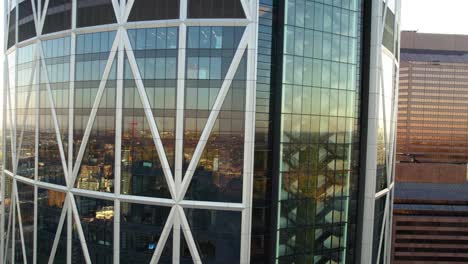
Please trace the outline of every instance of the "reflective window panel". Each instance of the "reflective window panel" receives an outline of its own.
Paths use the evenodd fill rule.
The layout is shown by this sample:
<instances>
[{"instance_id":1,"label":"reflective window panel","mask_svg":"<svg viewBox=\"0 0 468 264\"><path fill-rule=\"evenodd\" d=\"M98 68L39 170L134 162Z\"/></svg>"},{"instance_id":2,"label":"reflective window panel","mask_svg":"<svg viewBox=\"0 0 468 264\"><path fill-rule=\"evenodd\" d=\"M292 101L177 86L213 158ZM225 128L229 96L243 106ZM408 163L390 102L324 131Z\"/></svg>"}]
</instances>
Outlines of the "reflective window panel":
<instances>
[{"instance_id":1,"label":"reflective window panel","mask_svg":"<svg viewBox=\"0 0 468 264\"><path fill-rule=\"evenodd\" d=\"M240 0L188 0L188 17L191 18L245 18L244 11Z\"/></svg>"},{"instance_id":2,"label":"reflective window panel","mask_svg":"<svg viewBox=\"0 0 468 264\"><path fill-rule=\"evenodd\" d=\"M116 23L116 20L112 3L112 0L77 0L77 27L84 27L115 23Z\"/></svg>"},{"instance_id":3,"label":"reflective window panel","mask_svg":"<svg viewBox=\"0 0 468 264\"><path fill-rule=\"evenodd\" d=\"M8 19L8 33L7 48L9 48L16 44L16 7L9 12Z\"/></svg>"},{"instance_id":4,"label":"reflective window panel","mask_svg":"<svg viewBox=\"0 0 468 264\"><path fill-rule=\"evenodd\" d=\"M20 3L19 2L18 9L18 41L20 42L22 41L33 37L36 36L36 32L35 27L33 15L32 2L27 0Z\"/></svg>"},{"instance_id":5,"label":"reflective window panel","mask_svg":"<svg viewBox=\"0 0 468 264\"><path fill-rule=\"evenodd\" d=\"M48 6L43 29L43 34L56 32L72 28L71 27L71 18L72 0L49 0L49 4Z\"/></svg>"},{"instance_id":6,"label":"reflective window panel","mask_svg":"<svg viewBox=\"0 0 468 264\"><path fill-rule=\"evenodd\" d=\"M135 0L132 10L129 17L129 21L159 20L168 19L175 19L179 18L179 0Z\"/></svg>"}]
</instances>

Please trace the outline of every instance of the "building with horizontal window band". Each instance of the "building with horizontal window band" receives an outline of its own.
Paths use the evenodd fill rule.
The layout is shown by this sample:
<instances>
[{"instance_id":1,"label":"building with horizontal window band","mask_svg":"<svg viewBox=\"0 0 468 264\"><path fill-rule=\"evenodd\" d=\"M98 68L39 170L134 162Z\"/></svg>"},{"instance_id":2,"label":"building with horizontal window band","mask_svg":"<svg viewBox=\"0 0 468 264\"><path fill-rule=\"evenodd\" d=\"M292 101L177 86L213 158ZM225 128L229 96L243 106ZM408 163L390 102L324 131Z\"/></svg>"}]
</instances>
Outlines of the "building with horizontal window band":
<instances>
[{"instance_id":1,"label":"building with horizontal window band","mask_svg":"<svg viewBox=\"0 0 468 264\"><path fill-rule=\"evenodd\" d=\"M460 35L418 33L413 31L402 31L401 38L400 86L398 112L396 167L395 174L396 178L393 219L392 250L392 258L395 263L436 262L443 263L468 263L467 245L468 191L467 165L468 161L468 99L468 77L468 36Z\"/></svg>"},{"instance_id":2,"label":"building with horizontal window band","mask_svg":"<svg viewBox=\"0 0 468 264\"><path fill-rule=\"evenodd\" d=\"M3 167L1 181L0 260L9 263L388 263L393 184L395 127L399 39L399 0L26 0L6 0L5 74L3 112Z\"/></svg>"}]
</instances>

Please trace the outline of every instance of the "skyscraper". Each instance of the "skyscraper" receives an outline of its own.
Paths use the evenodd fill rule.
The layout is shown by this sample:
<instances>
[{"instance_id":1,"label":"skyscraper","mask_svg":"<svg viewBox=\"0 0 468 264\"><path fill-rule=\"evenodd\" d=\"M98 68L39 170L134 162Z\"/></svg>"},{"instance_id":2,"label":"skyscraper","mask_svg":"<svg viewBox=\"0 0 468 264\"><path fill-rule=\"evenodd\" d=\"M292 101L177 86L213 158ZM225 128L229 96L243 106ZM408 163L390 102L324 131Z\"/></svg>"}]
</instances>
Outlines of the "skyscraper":
<instances>
[{"instance_id":1,"label":"skyscraper","mask_svg":"<svg viewBox=\"0 0 468 264\"><path fill-rule=\"evenodd\" d=\"M2 173L2 205L0 258L9 262L104 263L342 263L375 263L388 262L392 189L399 36L399 1L335 0L261 0L27 0L5 2L7 13L6 79L4 93L4 169Z\"/></svg>"}]
</instances>

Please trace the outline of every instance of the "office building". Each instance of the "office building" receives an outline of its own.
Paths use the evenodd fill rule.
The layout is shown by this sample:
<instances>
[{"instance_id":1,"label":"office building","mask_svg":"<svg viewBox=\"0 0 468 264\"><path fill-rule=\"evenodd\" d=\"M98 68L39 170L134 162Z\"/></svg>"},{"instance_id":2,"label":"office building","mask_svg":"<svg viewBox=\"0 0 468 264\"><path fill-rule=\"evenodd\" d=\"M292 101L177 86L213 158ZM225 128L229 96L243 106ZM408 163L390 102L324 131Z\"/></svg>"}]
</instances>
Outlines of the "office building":
<instances>
[{"instance_id":1,"label":"office building","mask_svg":"<svg viewBox=\"0 0 468 264\"><path fill-rule=\"evenodd\" d=\"M393 189L393 163L399 39L399 1L361 0L119 0L12 0L4 2L7 11L6 61L4 138L5 168L2 173L2 205L0 258L10 262L46 263L339 263L379 263L389 261L391 201Z\"/></svg>"},{"instance_id":2,"label":"office building","mask_svg":"<svg viewBox=\"0 0 468 264\"><path fill-rule=\"evenodd\" d=\"M396 179L393 230L392 260L396 263L464 263L468 261L466 227L468 196L467 172L468 152L468 79L466 75L468 71L468 36L436 34L428 34L413 32L402 32L399 103L398 117Z\"/></svg>"}]
</instances>

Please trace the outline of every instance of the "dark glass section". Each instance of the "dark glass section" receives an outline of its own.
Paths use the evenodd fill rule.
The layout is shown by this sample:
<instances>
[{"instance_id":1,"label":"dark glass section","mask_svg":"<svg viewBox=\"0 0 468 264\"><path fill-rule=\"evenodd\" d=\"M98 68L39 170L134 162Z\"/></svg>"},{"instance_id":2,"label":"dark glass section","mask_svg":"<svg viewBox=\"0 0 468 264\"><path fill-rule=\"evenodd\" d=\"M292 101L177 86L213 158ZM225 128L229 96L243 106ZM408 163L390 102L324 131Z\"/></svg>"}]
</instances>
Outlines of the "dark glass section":
<instances>
[{"instance_id":1,"label":"dark glass section","mask_svg":"<svg viewBox=\"0 0 468 264\"><path fill-rule=\"evenodd\" d=\"M59 31L66 30L71 28L71 18L72 0L49 0L49 3L42 33L45 34Z\"/></svg>"},{"instance_id":2,"label":"dark glass section","mask_svg":"<svg viewBox=\"0 0 468 264\"><path fill-rule=\"evenodd\" d=\"M278 230L276 255L280 263L304 262L309 263L344 263L352 260L353 243L347 241L354 235L354 216L356 201L356 189L359 159L359 129L360 68L361 36L360 23L361 1L321 1L287 0L284 7L283 60L281 106L281 124L279 157Z\"/></svg>"},{"instance_id":3,"label":"dark glass section","mask_svg":"<svg viewBox=\"0 0 468 264\"><path fill-rule=\"evenodd\" d=\"M240 263L241 216L240 212L221 211L196 209L184 209L196 245L202 262L211 264L218 263ZM187 246L181 243L181 263L191 263L191 257Z\"/></svg>"},{"instance_id":4,"label":"dark glass section","mask_svg":"<svg viewBox=\"0 0 468 264\"><path fill-rule=\"evenodd\" d=\"M129 30L129 35L136 59L137 66L144 85L149 104L160 135L169 166L173 174L175 135L176 101L177 46L178 46L177 28L159 28L155 29L149 29ZM122 140L122 193L158 197L170 197L165 178L162 163L158 154L147 117L144 111L140 93L137 88L132 71L127 60L124 69L123 131Z\"/></svg>"},{"instance_id":5,"label":"dark glass section","mask_svg":"<svg viewBox=\"0 0 468 264\"><path fill-rule=\"evenodd\" d=\"M112 3L112 0L77 0L77 27L84 27L100 25L116 23L116 20Z\"/></svg>"},{"instance_id":6,"label":"dark glass section","mask_svg":"<svg viewBox=\"0 0 468 264\"><path fill-rule=\"evenodd\" d=\"M20 207L21 213L21 217L23 232L25 246L26 252L26 257L27 263L33 263L33 259L34 223L34 188L33 186L17 182L17 187ZM16 258L18 260L23 260L22 250L21 250L21 255Z\"/></svg>"},{"instance_id":7,"label":"dark glass section","mask_svg":"<svg viewBox=\"0 0 468 264\"><path fill-rule=\"evenodd\" d=\"M62 142L65 161L66 163L68 146L69 94L70 40L70 37L66 37L42 42L44 52L46 68L40 67L41 73L39 87L39 151L38 180L46 182L65 185L65 181L64 170L58 142L54 120L52 113L52 107L46 78L48 78L50 85L50 91L52 95L52 101L56 111L60 138Z\"/></svg>"},{"instance_id":8,"label":"dark glass section","mask_svg":"<svg viewBox=\"0 0 468 264\"><path fill-rule=\"evenodd\" d=\"M131 11L129 17L128 21L134 21L157 20L175 19L179 18L179 0L135 0Z\"/></svg>"},{"instance_id":9,"label":"dark glass section","mask_svg":"<svg viewBox=\"0 0 468 264\"><path fill-rule=\"evenodd\" d=\"M109 264L113 263L113 231L114 205L113 201L103 200L92 198L77 196L75 196L76 205L78 210L83 231L89 252L90 258L92 263ZM77 254L72 263L85 263L85 259L80 259L83 254ZM76 228L76 223L74 223L73 241L75 246L78 240Z\"/></svg>"},{"instance_id":10,"label":"dark glass section","mask_svg":"<svg viewBox=\"0 0 468 264\"><path fill-rule=\"evenodd\" d=\"M121 203L120 244L120 261L123 263L149 263L156 247L159 243L159 239L169 214L170 209L171 208L129 203ZM165 248L161 257L159 263L166 263L171 262L172 254L172 242L169 238L165 244Z\"/></svg>"},{"instance_id":11,"label":"dark glass section","mask_svg":"<svg viewBox=\"0 0 468 264\"><path fill-rule=\"evenodd\" d=\"M18 41L20 42L22 41L33 37L36 36L36 32L35 28L33 15L32 2L27 0L20 3L19 2L18 9Z\"/></svg>"},{"instance_id":12,"label":"dark glass section","mask_svg":"<svg viewBox=\"0 0 468 264\"><path fill-rule=\"evenodd\" d=\"M14 45L15 45L16 41L16 7L10 11L9 16L8 23L9 23L8 27L9 29L8 33L7 48L9 48Z\"/></svg>"},{"instance_id":13,"label":"dark glass section","mask_svg":"<svg viewBox=\"0 0 468 264\"><path fill-rule=\"evenodd\" d=\"M188 18L245 18L245 16L242 5L240 0L188 0Z\"/></svg>"},{"instance_id":14,"label":"dark glass section","mask_svg":"<svg viewBox=\"0 0 468 264\"><path fill-rule=\"evenodd\" d=\"M58 227L66 195L65 193L43 189L38 189L38 198L37 205L38 209L37 224L37 242L37 262L40 264L48 263L54 240ZM66 263L66 225L64 225L61 231L60 239L55 256L55 263Z\"/></svg>"},{"instance_id":15,"label":"dark glass section","mask_svg":"<svg viewBox=\"0 0 468 264\"><path fill-rule=\"evenodd\" d=\"M275 64L276 55L278 38L276 36L277 21L274 20L274 16L277 15L277 0L261 0L259 7L259 20L257 70L256 105L255 139L253 197L251 243L251 263L268 263L272 259L270 247L271 247L271 235L274 229L271 222L274 203L272 201L272 173L273 129L273 103L275 96Z\"/></svg>"},{"instance_id":16,"label":"dark glass section","mask_svg":"<svg viewBox=\"0 0 468 264\"><path fill-rule=\"evenodd\" d=\"M18 163L17 174L25 177L32 178L34 177L35 152L35 131L36 123L35 119L36 111L34 110L36 105L36 92L33 86L35 75L35 71L33 71L36 61L34 58L36 50L35 45L30 45L17 50L17 76L16 99L17 137L16 141L18 150Z\"/></svg>"}]
</instances>

